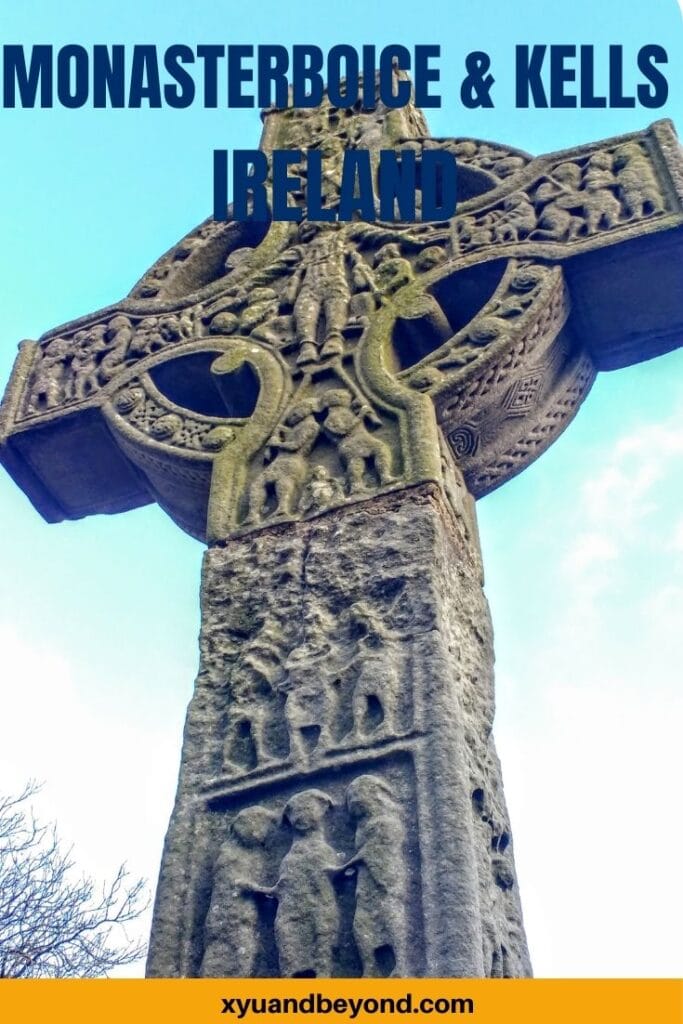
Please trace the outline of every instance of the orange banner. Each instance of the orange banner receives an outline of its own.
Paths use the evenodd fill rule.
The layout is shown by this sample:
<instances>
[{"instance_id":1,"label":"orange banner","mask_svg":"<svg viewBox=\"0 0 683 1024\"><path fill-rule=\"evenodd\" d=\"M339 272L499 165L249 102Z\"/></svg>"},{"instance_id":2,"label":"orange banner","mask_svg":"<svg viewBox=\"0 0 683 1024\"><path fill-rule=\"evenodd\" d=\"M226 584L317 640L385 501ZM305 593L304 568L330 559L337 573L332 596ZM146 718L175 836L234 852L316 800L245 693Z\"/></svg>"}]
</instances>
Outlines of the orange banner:
<instances>
[{"instance_id":1,"label":"orange banner","mask_svg":"<svg viewBox=\"0 0 683 1024\"><path fill-rule=\"evenodd\" d=\"M114 980L0 981L0 1022L50 1022L56 1024L120 1024L131 1021L170 1024L338 1024L390 1021L398 1023L408 1015L417 1024L465 1018L480 1024L499 1024L510 1021L528 1024L683 1024L683 982L672 980L526 980L514 981L451 979L389 980L353 979L229 980Z\"/></svg>"}]
</instances>

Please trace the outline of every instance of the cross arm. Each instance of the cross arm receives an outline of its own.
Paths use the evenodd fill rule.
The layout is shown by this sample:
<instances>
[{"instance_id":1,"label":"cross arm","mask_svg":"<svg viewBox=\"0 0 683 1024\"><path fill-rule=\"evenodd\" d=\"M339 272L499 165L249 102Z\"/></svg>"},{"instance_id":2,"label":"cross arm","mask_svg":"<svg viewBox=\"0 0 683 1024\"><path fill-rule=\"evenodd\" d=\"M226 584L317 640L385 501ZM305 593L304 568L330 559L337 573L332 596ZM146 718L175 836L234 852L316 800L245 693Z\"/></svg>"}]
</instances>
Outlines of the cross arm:
<instances>
[{"instance_id":1,"label":"cross arm","mask_svg":"<svg viewBox=\"0 0 683 1024\"><path fill-rule=\"evenodd\" d=\"M198 537L220 538L270 518L292 518L381 489L440 477L438 425L475 498L492 491L539 456L571 421L598 372L660 355L680 344L683 327L683 164L672 124L663 120L647 130L535 158L488 142L413 138L421 147L450 146L459 158L466 189L451 223L385 224L262 226L204 223L163 256L124 302L23 344L0 414L0 459L45 518L52 521L126 509L157 500L184 529ZM289 440L277 456L267 448L274 429ZM216 371L217 359L225 354L231 369ZM358 414L365 405L374 410L372 420Z\"/></svg>"},{"instance_id":2,"label":"cross arm","mask_svg":"<svg viewBox=\"0 0 683 1024\"><path fill-rule=\"evenodd\" d=\"M39 355L39 344L26 340L21 346L0 410L0 461L40 514L49 522L53 523L97 513L114 513L149 504L154 498L144 480L120 451L99 412L91 403L59 417L52 417L39 423L29 419L22 422L21 411L26 398L27 384Z\"/></svg>"},{"instance_id":3,"label":"cross arm","mask_svg":"<svg viewBox=\"0 0 683 1024\"><path fill-rule=\"evenodd\" d=\"M683 160L673 124L663 120L639 132L531 159L517 158L511 172L488 191L465 200L440 243L451 245L451 258L422 279L420 287L447 313L452 336L401 343L417 303L404 293L393 333L393 345L402 361L398 377L411 388L432 396L441 428L475 497L484 495L520 471L546 449L573 418L599 370L620 368L668 352L683 343ZM471 145L467 159L481 162L480 150ZM439 140L433 144L461 146L461 142Z\"/></svg>"}]
</instances>

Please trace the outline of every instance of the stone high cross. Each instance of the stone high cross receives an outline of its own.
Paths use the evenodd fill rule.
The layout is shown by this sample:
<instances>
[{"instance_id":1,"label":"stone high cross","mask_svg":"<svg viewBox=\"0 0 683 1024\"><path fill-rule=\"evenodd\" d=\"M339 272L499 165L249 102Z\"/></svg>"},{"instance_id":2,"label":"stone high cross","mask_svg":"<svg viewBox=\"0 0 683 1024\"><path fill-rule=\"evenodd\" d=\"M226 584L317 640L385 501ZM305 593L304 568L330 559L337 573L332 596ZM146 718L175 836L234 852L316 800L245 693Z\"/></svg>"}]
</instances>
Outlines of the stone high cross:
<instances>
[{"instance_id":1,"label":"stone high cross","mask_svg":"<svg viewBox=\"0 0 683 1024\"><path fill-rule=\"evenodd\" d=\"M672 350L683 332L683 163L671 124L537 158L491 142L431 138L418 109L337 110L326 101L317 111L265 111L262 148L322 148L328 202L333 206L340 155L347 146L450 149L459 161L458 215L449 223L266 224L206 221L159 260L124 301L22 344L1 411L1 461L49 522L158 502L180 527L209 545L204 557L199 674L187 716L178 793L163 853L148 963L151 976L524 976L530 973L499 766L491 735L494 703L492 632L483 590L474 501L517 474L546 449L570 422L597 374Z\"/></svg>"}]
</instances>

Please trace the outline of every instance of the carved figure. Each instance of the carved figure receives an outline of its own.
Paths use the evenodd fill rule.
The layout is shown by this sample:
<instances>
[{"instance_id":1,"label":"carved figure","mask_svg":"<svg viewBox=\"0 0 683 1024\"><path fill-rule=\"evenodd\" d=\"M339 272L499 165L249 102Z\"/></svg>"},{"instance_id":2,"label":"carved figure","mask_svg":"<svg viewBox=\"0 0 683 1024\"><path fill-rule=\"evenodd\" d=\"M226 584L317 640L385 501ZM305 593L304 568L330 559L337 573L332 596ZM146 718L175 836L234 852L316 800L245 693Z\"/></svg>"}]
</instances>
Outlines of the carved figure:
<instances>
[{"instance_id":1,"label":"carved figure","mask_svg":"<svg viewBox=\"0 0 683 1024\"><path fill-rule=\"evenodd\" d=\"M391 466L391 452L387 445L368 431L364 422L366 418L377 425L378 420L369 408L354 400L350 392L340 389L328 390L323 398L328 411L323 423L323 428L328 437L335 443L345 470L350 495L365 489L364 477L366 468L370 465L376 471L381 485L386 486L395 482Z\"/></svg>"},{"instance_id":2,"label":"carved figure","mask_svg":"<svg viewBox=\"0 0 683 1024\"><path fill-rule=\"evenodd\" d=\"M365 322L374 311L381 300L381 293L377 286L373 272L364 258L358 252L352 251L349 257L351 268L352 295L349 302L349 317L351 322Z\"/></svg>"},{"instance_id":3,"label":"carved figure","mask_svg":"<svg viewBox=\"0 0 683 1024\"><path fill-rule=\"evenodd\" d=\"M322 227L316 223L304 221L299 230L299 239L303 244L294 248L293 252L301 263L290 284L289 296L293 301L294 320L301 347L297 362L303 364L343 352L343 329L347 321L351 294L347 278L346 265L347 261L346 240L344 233L331 226ZM319 339L319 327L322 320L324 327Z\"/></svg>"},{"instance_id":4,"label":"carved figure","mask_svg":"<svg viewBox=\"0 0 683 1024\"><path fill-rule=\"evenodd\" d=\"M131 341L129 348L130 355L140 358L151 354L163 348L164 344L164 339L158 327L158 321L156 317L144 317L137 326L134 338Z\"/></svg>"},{"instance_id":5,"label":"carved figure","mask_svg":"<svg viewBox=\"0 0 683 1024\"><path fill-rule=\"evenodd\" d=\"M326 840L323 828L323 819L332 805L330 797L320 790L312 789L297 794L289 800L284 809L283 818L293 829L292 845L282 861L277 882L272 889L264 891L277 897L278 905L275 921L275 934L279 957L281 977L328 977L332 976L333 952L338 937L339 913L332 878L339 867L337 853Z\"/></svg>"},{"instance_id":6,"label":"carved figure","mask_svg":"<svg viewBox=\"0 0 683 1024\"><path fill-rule=\"evenodd\" d=\"M413 279L412 267L409 261L402 256L400 246L396 243L387 243L379 249L376 255L375 278L377 288L382 295L390 296Z\"/></svg>"},{"instance_id":7,"label":"carved figure","mask_svg":"<svg viewBox=\"0 0 683 1024\"><path fill-rule=\"evenodd\" d=\"M249 297L249 303L240 315L240 327L243 333L248 334L265 321L277 316L279 309L279 300L275 291L268 287L258 287L253 289Z\"/></svg>"},{"instance_id":8,"label":"carved figure","mask_svg":"<svg viewBox=\"0 0 683 1024\"><path fill-rule=\"evenodd\" d=\"M134 331L130 319L124 315L117 314L109 322L105 335L108 346L107 350L100 363L98 373L99 382L104 385L110 381L124 364L130 343L134 335Z\"/></svg>"},{"instance_id":9,"label":"carved figure","mask_svg":"<svg viewBox=\"0 0 683 1024\"><path fill-rule=\"evenodd\" d=\"M265 319L252 329L251 333L252 337L278 347L286 345L294 340L294 318L290 315L273 315Z\"/></svg>"},{"instance_id":10,"label":"carved figure","mask_svg":"<svg viewBox=\"0 0 683 1024\"><path fill-rule=\"evenodd\" d=\"M261 767L273 761L266 747L265 730L273 706L276 686L283 672L281 652L274 641L266 634L256 637L251 644L246 645L230 676L230 701L227 708L227 724L224 748L224 767L229 771L242 771L246 768ZM253 753L254 764L246 763L243 755L241 759L236 752L243 751L245 747Z\"/></svg>"},{"instance_id":11,"label":"carved figure","mask_svg":"<svg viewBox=\"0 0 683 1024\"><path fill-rule=\"evenodd\" d=\"M648 160L639 143L635 142L626 142L615 150L614 163L618 185L629 217L639 218L659 212L663 209L661 192Z\"/></svg>"},{"instance_id":12,"label":"carved figure","mask_svg":"<svg viewBox=\"0 0 683 1024\"><path fill-rule=\"evenodd\" d=\"M576 164L568 162L556 168L552 179L541 184L536 191L534 199L539 204L545 204L539 216L537 229L531 235L536 238L570 241L576 238L583 226L583 220L569 212L582 207L584 200L583 195L580 191L581 179L581 168Z\"/></svg>"},{"instance_id":13,"label":"carved figure","mask_svg":"<svg viewBox=\"0 0 683 1024\"><path fill-rule=\"evenodd\" d=\"M194 327L192 316L187 312L181 312L179 315L171 314L163 316L159 319L159 333L164 343L170 343L192 338Z\"/></svg>"},{"instance_id":14,"label":"carved figure","mask_svg":"<svg viewBox=\"0 0 683 1024\"><path fill-rule=\"evenodd\" d=\"M263 883L267 864L266 845L277 817L264 807L248 807L238 813L231 823L229 837L220 849L214 869L211 901L205 924L205 950L200 972L202 977L253 976L257 958L259 929L258 924L259 912L253 888Z\"/></svg>"},{"instance_id":15,"label":"carved figure","mask_svg":"<svg viewBox=\"0 0 683 1024\"><path fill-rule=\"evenodd\" d=\"M420 252L416 260L416 268L421 272L427 272L445 262L447 258L446 250L441 246L435 245L431 245Z\"/></svg>"},{"instance_id":16,"label":"carved figure","mask_svg":"<svg viewBox=\"0 0 683 1024\"><path fill-rule=\"evenodd\" d=\"M31 395L31 408L38 410L42 408L51 409L58 405L64 396L65 384L72 348L68 340L60 337L51 340L42 350L34 380Z\"/></svg>"},{"instance_id":17,"label":"carved figure","mask_svg":"<svg viewBox=\"0 0 683 1024\"><path fill-rule=\"evenodd\" d=\"M260 523L264 517L264 508L270 489L274 492L276 503L274 513L291 515L295 510L298 497L307 475L309 457L320 432L320 427L314 416L316 404L312 399L292 407L285 418L284 423L269 440L268 446L274 454L272 461L259 472L249 488L247 523Z\"/></svg>"},{"instance_id":18,"label":"carved figure","mask_svg":"<svg viewBox=\"0 0 683 1024\"><path fill-rule=\"evenodd\" d=\"M356 903L353 924L353 932L362 964L364 977L406 976L405 947L405 864L403 851L404 833L399 810L387 783L377 776L363 775L353 780L346 791L346 806L355 826L355 853L343 867L345 871L355 868L357 872Z\"/></svg>"},{"instance_id":19,"label":"carved figure","mask_svg":"<svg viewBox=\"0 0 683 1024\"><path fill-rule=\"evenodd\" d=\"M516 156L508 156L496 161L493 165L492 170L497 176L503 179L514 174L525 166L527 161L520 157Z\"/></svg>"},{"instance_id":20,"label":"carved figure","mask_svg":"<svg viewBox=\"0 0 683 1024\"><path fill-rule=\"evenodd\" d=\"M357 739L371 734L373 738L394 733L395 729L398 699L399 682L398 673L386 650L381 650L384 641L382 636L370 631L360 642L361 653L359 673L354 686L352 701L353 733Z\"/></svg>"},{"instance_id":21,"label":"carved figure","mask_svg":"<svg viewBox=\"0 0 683 1024\"><path fill-rule=\"evenodd\" d=\"M80 401L85 399L99 387L98 376L99 358L107 349L106 333L107 329L104 324L97 324L84 331L79 344L75 349L71 362L73 395L74 399Z\"/></svg>"},{"instance_id":22,"label":"carved figure","mask_svg":"<svg viewBox=\"0 0 683 1024\"><path fill-rule=\"evenodd\" d=\"M536 213L527 196L521 192L516 192L505 198L503 202L503 214L493 229L494 241L503 242L515 242L527 237L536 226Z\"/></svg>"},{"instance_id":23,"label":"carved figure","mask_svg":"<svg viewBox=\"0 0 683 1024\"><path fill-rule=\"evenodd\" d=\"M400 681L395 665L395 641L400 639L403 634L389 631L371 606L362 601L354 607L351 618L352 635L358 636L358 652L359 670L354 686L352 700L353 727L351 735L354 740L370 734L375 737L395 731L400 695Z\"/></svg>"},{"instance_id":24,"label":"carved figure","mask_svg":"<svg viewBox=\"0 0 683 1024\"><path fill-rule=\"evenodd\" d=\"M479 220L475 215L470 214L459 218L456 222L456 230L458 242L468 248L472 248L492 244L494 240L493 221L489 214Z\"/></svg>"},{"instance_id":25,"label":"carved figure","mask_svg":"<svg viewBox=\"0 0 683 1024\"><path fill-rule=\"evenodd\" d=\"M327 469L322 465L315 465L311 470L302 492L298 508L303 513L316 512L344 499L344 489L338 480L331 476Z\"/></svg>"},{"instance_id":26,"label":"carved figure","mask_svg":"<svg viewBox=\"0 0 683 1024\"><path fill-rule=\"evenodd\" d=\"M617 180L612 171L612 159L609 153L599 150L589 160L584 177L583 211L586 221L588 234L594 234L603 224L610 229L618 223L621 212L621 205L612 190L617 186Z\"/></svg>"},{"instance_id":27,"label":"carved figure","mask_svg":"<svg viewBox=\"0 0 683 1024\"><path fill-rule=\"evenodd\" d=\"M322 155L322 197L324 205L329 206L337 203L341 167L345 145L341 139L331 135L323 134L319 148ZM306 185L306 200L308 203L308 185Z\"/></svg>"},{"instance_id":28,"label":"carved figure","mask_svg":"<svg viewBox=\"0 0 683 1024\"><path fill-rule=\"evenodd\" d=\"M290 757L296 761L307 760L313 751L326 748L330 744L329 700L325 685L324 664L305 662L301 658L297 650L286 664L288 672L280 689L286 694L285 710L290 746Z\"/></svg>"}]
</instances>

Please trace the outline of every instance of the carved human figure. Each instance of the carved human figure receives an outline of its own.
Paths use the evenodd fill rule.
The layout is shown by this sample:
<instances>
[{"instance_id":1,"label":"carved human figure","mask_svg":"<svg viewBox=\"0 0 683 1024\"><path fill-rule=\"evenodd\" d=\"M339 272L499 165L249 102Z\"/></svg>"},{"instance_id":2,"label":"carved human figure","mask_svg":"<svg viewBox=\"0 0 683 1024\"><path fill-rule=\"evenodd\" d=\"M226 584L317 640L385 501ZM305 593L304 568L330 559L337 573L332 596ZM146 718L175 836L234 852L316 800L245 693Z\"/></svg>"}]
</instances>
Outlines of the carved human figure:
<instances>
[{"instance_id":1,"label":"carved human figure","mask_svg":"<svg viewBox=\"0 0 683 1024\"><path fill-rule=\"evenodd\" d=\"M252 337L278 347L290 344L294 339L294 318L290 315L274 315L265 319L256 326L251 332Z\"/></svg>"},{"instance_id":2,"label":"carved human figure","mask_svg":"<svg viewBox=\"0 0 683 1024\"><path fill-rule=\"evenodd\" d=\"M246 292L241 286L233 286L213 304L203 312L202 317L203 322L208 325L209 332L229 335L236 332L240 325L240 312L248 302Z\"/></svg>"},{"instance_id":3,"label":"carved human figure","mask_svg":"<svg viewBox=\"0 0 683 1024\"><path fill-rule=\"evenodd\" d=\"M280 649L266 636L258 636L250 643L245 646L230 676L230 698L226 712L226 732L223 751L223 767L230 772L241 772L251 767L262 767L273 761L267 748L265 730L273 709L276 687L282 673L282 661ZM254 765L245 760L244 752L245 744L253 753Z\"/></svg>"},{"instance_id":4,"label":"carved human figure","mask_svg":"<svg viewBox=\"0 0 683 1024\"><path fill-rule=\"evenodd\" d=\"M344 499L344 491L340 481L333 477L323 465L315 465L311 470L302 492L298 507L302 513L317 512Z\"/></svg>"},{"instance_id":5,"label":"carved human figure","mask_svg":"<svg viewBox=\"0 0 683 1024\"><path fill-rule=\"evenodd\" d=\"M493 235L494 241L502 242L519 241L528 236L535 229L537 220L534 208L526 195L520 191L506 197L503 203L503 211L502 215L493 228Z\"/></svg>"},{"instance_id":6,"label":"carved human figure","mask_svg":"<svg viewBox=\"0 0 683 1024\"><path fill-rule=\"evenodd\" d=\"M159 319L159 332L164 343L168 344L179 341L192 339L194 332L194 322L191 314L186 311L176 314L170 314L163 316Z\"/></svg>"},{"instance_id":7,"label":"carved human figure","mask_svg":"<svg viewBox=\"0 0 683 1024\"><path fill-rule=\"evenodd\" d=\"M273 458L255 477L249 488L247 523L260 523L264 517L264 507L271 489L275 497L275 508L272 514L293 515L297 502L308 471L308 460L320 432L320 427L314 415L317 406L313 399L299 403L290 409L285 418L283 426L279 427L266 444Z\"/></svg>"},{"instance_id":8,"label":"carved human figure","mask_svg":"<svg viewBox=\"0 0 683 1024\"><path fill-rule=\"evenodd\" d=\"M532 232L532 237L541 239L570 241L577 237L583 226L583 220L571 212L582 207L584 198L580 190L581 182L581 168L576 164L567 162L556 167L551 179L542 183L537 189L534 196L535 202L543 205L538 221L538 228Z\"/></svg>"},{"instance_id":9,"label":"carved human figure","mask_svg":"<svg viewBox=\"0 0 683 1024\"><path fill-rule=\"evenodd\" d=\"M353 737L358 739L370 736L377 738L395 733L400 683L397 671L383 637L379 633L371 631L359 641L360 657L359 672L354 686L352 699Z\"/></svg>"},{"instance_id":10,"label":"carved human figure","mask_svg":"<svg viewBox=\"0 0 683 1024\"><path fill-rule=\"evenodd\" d=\"M384 131L382 122L378 119L363 119L356 123L354 134L354 148L363 149L378 150L382 148L382 142Z\"/></svg>"},{"instance_id":11,"label":"carved human figure","mask_svg":"<svg viewBox=\"0 0 683 1024\"><path fill-rule=\"evenodd\" d=\"M211 900L204 928L204 954L199 974L204 977L249 977L254 975L258 950L259 912L254 889L265 882L267 866L267 843L277 819L275 814L263 807L255 806L240 811L232 821L228 838L221 847L214 867Z\"/></svg>"},{"instance_id":12,"label":"carved human figure","mask_svg":"<svg viewBox=\"0 0 683 1024\"><path fill-rule=\"evenodd\" d=\"M281 863L277 882L272 889L263 892L277 896L278 904L275 920L275 935L279 958L280 974L284 977L328 977L332 976L333 952L338 939L339 913L332 879L339 866L339 856L325 838L323 819L333 804L331 798L323 791L312 789L294 795L284 807L283 820L291 826L293 837L291 846Z\"/></svg>"},{"instance_id":13,"label":"carved human figure","mask_svg":"<svg viewBox=\"0 0 683 1024\"><path fill-rule=\"evenodd\" d=\"M466 215L456 221L456 232L458 244L467 248L473 248L492 244L494 240L494 220L488 215L480 219L473 215Z\"/></svg>"},{"instance_id":14,"label":"carved human figure","mask_svg":"<svg viewBox=\"0 0 683 1024\"><path fill-rule=\"evenodd\" d=\"M381 293L376 283L374 273L360 252L352 251L350 255L352 294L349 303L350 321L363 322L373 313L381 299Z\"/></svg>"},{"instance_id":15,"label":"carved human figure","mask_svg":"<svg viewBox=\"0 0 683 1024\"><path fill-rule=\"evenodd\" d=\"M31 405L34 410L51 409L57 406L65 396L66 381L69 375L70 360L73 353L73 347L67 339L59 337L50 341L41 351L41 355L35 375L31 395Z\"/></svg>"},{"instance_id":16,"label":"carved human figure","mask_svg":"<svg viewBox=\"0 0 683 1024\"><path fill-rule=\"evenodd\" d=\"M134 357L141 358L163 348L163 339L158 330L156 317L145 317L137 324L134 336L129 345L129 354Z\"/></svg>"},{"instance_id":17,"label":"carved human figure","mask_svg":"<svg viewBox=\"0 0 683 1024\"><path fill-rule=\"evenodd\" d=\"M240 332L271 344L281 346L291 341L294 336L293 326L294 322L293 316L280 314L280 299L275 289L271 287L260 286L251 289L248 295L237 295L235 302L235 309L246 302L238 318Z\"/></svg>"},{"instance_id":18,"label":"carved human figure","mask_svg":"<svg viewBox=\"0 0 683 1024\"><path fill-rule=\"evenodd\" d=\"M661 192L649 162L638 142L625 142L617 148L614 155L614 168L619 188L628 216L639 218L659 212L663 209Z\"/></svg>"},{"instance_id":19,"label":"carved human figure","mask_svg":"<svg viewBox=\"0 0 683 1024\"><path fill-rule=\"evenodd\" d=\"M447 255L445 250L442 246L436 245L431 245L421 251L417 257L415 265L418 271L425 273L442 264L447 260Z\"/></svg>"},{"instance_id":20,"label":"carved human figure","mask_svg":"<svg viewBox=\"0 0 683 1024\"><path fill-rule=\"evenodd\" d=\"M300 348L297 362L303 364L316 361L320 358L343 353L343 330L348 318L351 292L347 278L347 243L345 234L335 225L325 225L304 221L299 229L299 245L294 247L293 253L300 263L291 280L288 295L293 304L294 317ZM318 332L322 321L324 329Z\"/></svg>"},{"instance_id":21,"label":"carved human figure","mask_svg":"<svg viewBox=\"0 0 683 1024\"><path fill-rule=\"evenodd\" d=\"M313 752L328 748L330 741L330 717L329 696L326 689L323 663L304 663L295 657L286 662L287 673L279 689L286 696L284 710L288 729L290 749L289 754L293 761L307 761Z\"/></svg>"},{"instance_id":22,"label":"carved human figure","mask_svg":"<svg viewBox=\"0 0 683 1024\"><path fill-rule=\"evenodd\" d=\"M396 730L400 696L400 679L396 668L395 643L402 634L389 631L375 611L365 602L359 602L353 610L352 621L353 633L358 637L356 661L359 669L354 685L352 697L352 715L353 723L351 739L355 740L371 735L375 738L392 733Z\"/></svg>"},{"instance_id":23,"label":"carved human figure","mask_svg":"<svg viewBox=\"0 0 683 1024\"><path fill-rule=\"evenodd\" d=\"M174 342L190 339L193 335L193 321L189 314L182 314L178 316L171 314L158 318L154 317L145 317L138 325L134 336L129 347L129 354L138 357L150 355L161 350L167 345Z\"/></svg>"},{"instance_id":24,"label":"carved human figure","mask_svg":"<svg viewBox=\"0 0 683 1024\"><path fill-rule=\"evenodd\" d=\"M380 294L387 296L393 295L397 291L412 280L414 275L410 262L402 255L400 245L394 242L390 242L381 247L376 254L375 270L374 275L377 288Z\"/></svg>"},{"instance_id":25,"label":"carved human figure","mask_svg":"<svg viewBox=\"0 0 683 1024\"><path fill-rule=\"evenodd\" d=\"M107 351L108 346L106 337L107 329L104 324L95 324L84 332L79 344L74 352L71 365L73 378L73 397L79 401L83 400L99 388L98 373L100 358L103 353Z\"/></svg>"},{"instance_id":26,"label":"carved human figure","mask_svg":"<svg viewBox=\"0 0 683 1024\"><path fill-rule=\"evenodd\" d=\"M355 400L347 390L335 389L326 392L323 400L328 413L323 422L323 429L336 446L346 474L349 493L353 494L365 489L365 472L367 467L373 467L383 487L395 482L392 472L390 449L382 440L371 434L365 425L366 419L376 425L379 421L370 408Z\"/></svg>"},{"instance_id":27,"label":"carved human figure","mask_svg":"<svg viewBox=\"0 0 683 1024\"><path fill-rule=\"evenodd\" d=\"M342 868L345 872L355 868L357 873L356 900L353 923L353 933L361 960L364 977L407 976L405 912L406 899L405 886L404 831L399 808L388 784L378 776L362 775L353 780L346 791L346 807L355 827L355 852Z\"/></svg>"},{"instance_id":28,"label":"carved human figure","mask_svg":"<svg viewBox=\"0 0 683 1024\"><path fill-rule=\"evenodd\" d=\"M603 224L610 229L618 223L621 212L621 206L613 191L617 184L617 180L612 170L612 158L607 151L597 151L588 162L584 176L583 212L586 220L588 234L594 234Z\"/></svg>"},{"instance_id":29,"label":"carved human figure","mask_svg":"<svg viewBox=\"0 0 683 1024\"><path fill-rule=\"evenodd\" d=\"M117 314L108 323L105 336L107 344L107 350L100 362L98 372L99 383L103 385L110 381L124 364L129 346L135 334L130 320L126 315Z\"/></svg>"},{"instance_id":30,"label":"carved human figure","mask_svg":"<svg viewBox=\"0 0 683 1024\"><path fill-rule=\"evenodd\" d=\"M279 310L279 300L276 292L271 287L258 287L251 290L248 304L240 316L240 328L243 334L249 334L261 324L277 315Z\"/></svg>"}]
</instances>

